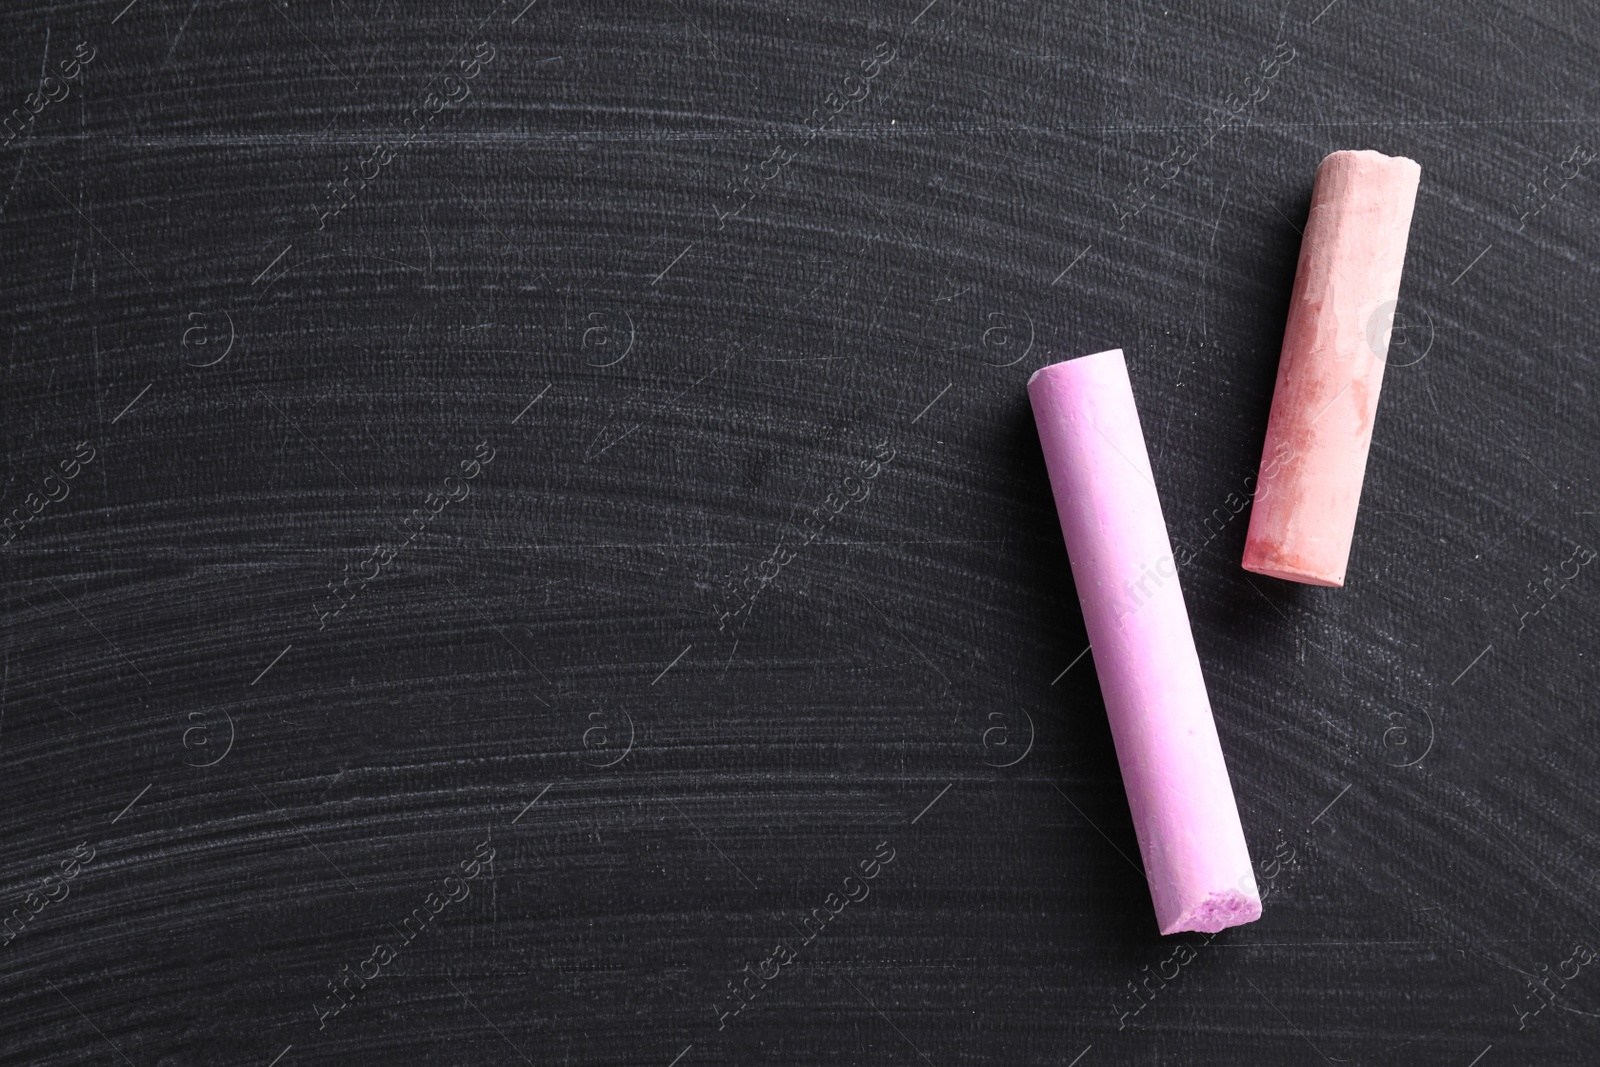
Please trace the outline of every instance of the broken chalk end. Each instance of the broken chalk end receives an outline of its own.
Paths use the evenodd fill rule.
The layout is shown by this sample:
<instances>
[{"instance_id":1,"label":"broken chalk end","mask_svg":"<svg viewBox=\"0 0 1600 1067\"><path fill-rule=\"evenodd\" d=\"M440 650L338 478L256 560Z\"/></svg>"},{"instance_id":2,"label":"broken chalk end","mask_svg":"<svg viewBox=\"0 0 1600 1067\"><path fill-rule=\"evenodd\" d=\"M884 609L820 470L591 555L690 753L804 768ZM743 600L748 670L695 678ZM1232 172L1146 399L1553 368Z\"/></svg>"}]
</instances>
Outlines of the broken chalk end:
<instances>
[{"instance_id":1,"label":"broken chalk end","mask_svg":"<svg viewBox=\"0 0 1600 1067\"><path fill-rule=\"evenodd\" d=\"M1275 578L1305 584L1336 588L1343 587L1345 578L1343 573L1333 574L1260 558L1258 553L1249 552L1247 545L1247 554L1241 565L1245 570Z\"/></svg>"},{"instance_id":2,"label":"broken chalk end","mask_svg":"<svg viewBox=\"0 0 1600 1067\"><path fill-rule=\"evenodd\" d=\"M1337 163L1377 165L1398 170L1412 170L1420 177L1421 165L1416 161L1404 156L1393 156L1374 150L1364 149L1362 150L1340 150L1326 155L1319 165L1318 170L1332 162Z\"/></svg>"},{"instance_id":3,"label":"broken chalk end","mask_svg":"<svg viewBox=\"0 0 1600 1067\"><path fill-rule=\"evenodd\" d=\"M1199 904L1186 910L1175 919L1161 926L1160 933L1166 935L1189 931L1212 933L1258 920L1263 912L1259 896L1246 894L1236 890L1229 890L1211 894Z\"/></svg>"}]
</instances>

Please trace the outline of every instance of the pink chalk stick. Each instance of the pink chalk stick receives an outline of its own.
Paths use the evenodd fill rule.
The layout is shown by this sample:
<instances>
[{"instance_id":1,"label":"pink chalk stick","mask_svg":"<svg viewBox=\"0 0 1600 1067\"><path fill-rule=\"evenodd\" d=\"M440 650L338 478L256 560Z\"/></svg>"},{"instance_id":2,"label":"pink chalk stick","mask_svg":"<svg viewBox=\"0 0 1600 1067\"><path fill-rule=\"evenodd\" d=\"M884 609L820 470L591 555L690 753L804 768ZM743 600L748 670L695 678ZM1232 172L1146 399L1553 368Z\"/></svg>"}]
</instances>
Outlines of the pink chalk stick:
<instances>
[{"instance_id":1,"label":"pink chalk stick","mask_svg":"<svg viewBox=\"0 0 1600 1067\"><path fill-rule=\"evenodd\" d=\"M1344 584L1420 173L1416 162L1371 151L1340 151L1326 157L1317 170L1310 211L1302 243L1242 565L1246 570L1324 587Z\"/></svg>"},{"instance_id":2,"label":"pink chalk stick","mask_svg":"<svg viewBox=\"0 0 1600 1067\"><path fill-rule=\"evenodd\" d=\"M1203 679L1122 352L1115 349L1044 367L1031 377L1028 388L1161 934L1217 930L1257 920L1262 912L1260 898Z\"/></svg>"}]
</instances>

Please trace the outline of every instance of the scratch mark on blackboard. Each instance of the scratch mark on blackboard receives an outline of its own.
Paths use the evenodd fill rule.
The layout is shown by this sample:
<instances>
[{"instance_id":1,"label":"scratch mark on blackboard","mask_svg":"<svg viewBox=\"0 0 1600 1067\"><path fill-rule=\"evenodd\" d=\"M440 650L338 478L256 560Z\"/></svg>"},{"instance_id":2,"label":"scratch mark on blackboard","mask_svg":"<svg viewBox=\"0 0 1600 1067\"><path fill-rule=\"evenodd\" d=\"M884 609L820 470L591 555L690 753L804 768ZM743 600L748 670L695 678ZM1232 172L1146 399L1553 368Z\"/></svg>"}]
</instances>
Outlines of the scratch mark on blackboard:
<instances>
[{"instance_id":1,"label":"scratch mark on blackboard","mask_svg":"<svg viewBox=\"0 0 1600 1067\"><path fill-rule=\"evenodd\" d=\"M359 490L359 486L336 464L322 450L276 403L258 388L255 388L256 393L288 422L303 439L354 489Z\"/></svg>"},{"instance_id":2,"label":"scratch mark on blackboard","mask_svg":"<svg viewBox=\"0 0 1600 1067\"><path fill-rule=\"evenodd\" d=\"M1283 617L1286 622L1290 622L1288 616L1251 580L1246 576L1241 575L1254 591L1270 604L1269 605Z\"/></svg>"},{"instance_id":3,"label":"scratch mark on blackboard","mask_svg":"<svg viewBox=\"0 0 1600 1067\"><path fill-rule=\"evenodd\" d=\"M684 657L693 646L692 643L679 653L677 657L662 670L650 684L653 686Z\"/></svg>"},{"instance_id":4,"label":"scratch mark on blackboard","mask_svg":"<svg viewBox=\"0 0 1600 1067\"><path fill-rule=\"evenodd\" d=\"M529 810L536 804L549 789L553 783L546 785L535 798L528 803L511 822L512 826Z\"/></svg>"},{"instance_id":5,"label":"scratch mark on blackboard","mask_svg":"<svg viewBox=\"0 0 1600 1067\"><path fill-rule=\"evenodd\" d=\"M61 591L52 580L46 578L47 582L70 607L100 636L110 645L125 662L149 684L154 685L127 656L121 652L120 648L113 642L75 605Z\"/></svg>"},{"instance_id":6,"label":"scratch mark on blackboard","mask_svg":"<svg viewBox=\"0 0 1600 1067\"><path fill-rule=\"evenodd\" d=\"M1143 878L1145 877L1144 871L1123 853L1111 838L1106 834L1078 807L1058 784L1052 783L1052 785L1085 821L1089 825L1108 842L1115 851Z\"/></svg>"},{"instance_id":7,"label":"scratch mark on blackboard","mask_svg":"<svg viewBox=\"0 0 1600 1067\"><path fill-rule=\"evenodd\" d=\"M695 242L691 242L687 247L652 280L651 285L656 285L692 248Z\"/></svg>"},{"instance_id":8,"label":"scratch mark on blackboard","mask_svg":"<svg viewBox=\"0 0 1600 1067\"><path fill-rule=\"evenodd\" d=\"M1062 672L1055 677L1050 684L1052 686L1058 682L1087 654L1091 651L1092 646L1088 646L1074 658Z\"/></svg>"},{"instance_id":9,"label":"scratch mark on blackboard","mask_svg":"<svg viewBox=\"0 0 1600 1067\"><path fill-rule=\"evenodd\" d=\"M284 648L277 657L262 670L249 685L253 686L282 659L293 646L292 642Z\"/></svg>"},{"instance_id":10,"label":"scratch mark on blackboard","mask_svg":"<svg viewBox=\"0 0 1600 1067\"><path fill-rule=\"evenodd\" d=\"M911 420L912 426L921 419L953 386L953 382L951 382L926 406L918 415Z\"/></svg>"},{"instance_id":11,"label":"scratch mark on blackboard","mask_svg":"<svg viewBox=\"0 0 1600 1067\"><path fill-rule=\"evenodd\" d=\"M498 1026L483 1013L451 979L447 977L447 982L478 1015L492 1028L496 1031L509 1046L513 1048L523 1060L531 1065L533 1062L516 1044L512 1042Z\"/></svg>"},{"instance_id":12,"label":"scratch mark on blackboard","mask_svg":"<svg viewBox=\"0 0 1600 1067\"><path fill-rule=\"evenodd\" d=\"M119 1047L106 1036L104 1032L67 997L65 993L50 980L46 978L47 984L63 998L84 1021L88 1023L114 1050L123 1061L133 1067L132 1062L124 1055Z\"/></svg>"},{"instance_id":13,"label":"scratch mark on blackboard","mask_svg":"<svg viewBox=\"0 0 1600 1067\"><path fill-rule=\"evenodd\" d=\"M1353 783L1346 785L1334 799L1312 819L1309 825L1313 825L1341 798L1352 787Z\"/></svg>"},{"instance_id":14,"label":"scratch mark on blackboard","mask_svg":"<svg viewBox=\"0 0 1600 1067\"><path fill-rule=\"evenodd\" d=\"M43 164L36 162L36 166L41 169L40 176L61 199L84 219L96 233L112 247L147 284L154 285L151 280L125 252L102 231L95 224L81 209L63 194L43 171Z\"/></svg>"},{"instance_id":15,"label":"scratch mark on blackboard","mask_svg":"<svg viewBox=\"0 0 1600 1067\"><path fill-rule=\"evenodd\" d=\"M503 642L521 657L549 685L553 685L538 667L517 645L510 641L508 636L491 620L482 611L474 601L467 597L450 579L446 577L445 581L460 595L465 599L476 614L501 637ZM548 708L550 705L536 694L529 693L534 699Z\"/></svg>"},{"instance_id":16,"label":"scratch mark on blackboard","mask_svg":"<svg viewBox=\"0 0 1600 1067\"><path fill-rule=\"evenodd\" d=\"M291 242L286 248L275 257L251 282L252 286L258 283L288 252L293 246Z\"/></svg>"},{"instance_id":17,"label":"scratch mark on blackboard","mask_svg":"<svg viewBox=\"0 0 1600 1067\"><path fill-rule=\"evenodd\" d=\"M952 788L954 783L952 782L946 785L912 821L910 825L914 825Z\"/></svg>"},{"instance_id":18,"label":"scratch mark on blackboard","mask_svg":"<svg viewBox=\"0 0 1600 1067\"><path fill-rule=\"evenodd\" d=\"M856 589L857 594L861 596L884 620L928 665L936 673L943 679L947 687L953 684L948 677L933 662L882 610L872 598Z\"/></svg>"},{"instance_id":19,"label":"scratch mark on blackboard","mask_svg":"<svg viewBox=\"0 0 1600 1067\"><path fill-rule=\"evenodd\" d=\"M152 787L153 783L146 786L120 813L112 820L112 826L135 805Z\"/></svg>"},{"instance_id":20,"label":"scratch mark on blackboard","mask_svg":"<svg viewBox=\"0 0 1600 1067\"><path fill-rule=\"evenodd\" d=\"M531 400L525 408L512 420L514 426L520 419L524 415L549 391L553 384L547 384L547 385L536 397Z\"/></svg>"},{"instance_id":21,"label":"scratch mark on blackboard","mask_svg":"<svg viewBox=\"0 0 1600 1067\"><path fill-rule=\"evenodd\" d=\"M722 849L669 798L663 797L686 822L700 834L711 846L751 887L759 892L759 887L745 873Z\"/></svg>"},{"instance_id":22,"label":"scratch mark on blackboard","mask_svg":"<svg viewBox=\"0 0 1600 1067\"><path fill-rule=\"evenodd\" d=\"M1481 652L1456 677L1450 684L1454 685L1484 657L1493 647L1492 642Z\"/></svg>"},{"instance_id":23,"label":"scratch mark on blackboard","mask_svg":"<svg viewBox=\"0 0 1600 1067\"><path fill-rule=\"evenodd\" d=\"M1336 1062L1325 1054L1272 1002L1249 978L1245 977L1246 981L1293 1030L1327 1061L1331 1063Z\"/></svg>"},{"instance_id":24,"label":"scratch mark on blackboard","mask_svg":"<svg viewBox=\"0 0 1600 1067\"><path fill-rule=\"evenodd\" d=\"M931 1061L888 1016L847 977L841 974L841 978L848 984L881 1016L924 1061L928 1063L930 1067L934 1067Z\"/></svg>"},{"instance_id":25,"label":"scratch mark on blackboard","mask_svg":"<svg viewBox=\"0 0 1600 1067\"><path fill-rule=\"evenodd\" d=\"M287 813L256 786L252 783L252 788L289 823L294 830L354 889L361 890L326 853L311 839L302 830Z\"/></svg>"},{"instance_id":26,"label":"scratch mark on blackboard","mask_svg":"<svg viewBox=\"0 0 1600 1067\"><path fill-rule=\"evenodd\" d=\"M1051 284L1052 287L1060 281L1092 248L1092 243L1074 257L1074 258L1056 277Z\"/></svg>"},{"instance_id":27,"label":"scratch mark on blackboard","mask_svg":"<svg viewBox=\"0 0 1600 1067\"><path fill-rule=\"evenodd\" d=\"M1456 277L1450 284L1452 286L1461 280L1462 277L1475 266L1477 262L1481 260L1493 246L1492 242L1491 245L1487 247L1481 252Z\"/></svg>"},{"instance_id":28,"label":"scratch mark on blackboard","mask_svg":"<svg viewBox=\"0 0 1600 1067\"><path fill-rule=\"evenodd\" d=\"M719 58L743 77L748 84L759 92L760 88L745 72L739 65L735 63L720 51L710 37L690 17L675 0L668 0L672 5L707 43L712 52Z\"/></svg>"},{"instance_id":29,"label":"scratch mark on blackboard","mask_svg":"<svg viewBox=\"0 0 1600 1067\"><path fill-rule=\"evenodd\" d=\"M153 381L137 394L111 422L112 426L135 405L149 390L153 385Z\"/></svg>"}]
</instances>

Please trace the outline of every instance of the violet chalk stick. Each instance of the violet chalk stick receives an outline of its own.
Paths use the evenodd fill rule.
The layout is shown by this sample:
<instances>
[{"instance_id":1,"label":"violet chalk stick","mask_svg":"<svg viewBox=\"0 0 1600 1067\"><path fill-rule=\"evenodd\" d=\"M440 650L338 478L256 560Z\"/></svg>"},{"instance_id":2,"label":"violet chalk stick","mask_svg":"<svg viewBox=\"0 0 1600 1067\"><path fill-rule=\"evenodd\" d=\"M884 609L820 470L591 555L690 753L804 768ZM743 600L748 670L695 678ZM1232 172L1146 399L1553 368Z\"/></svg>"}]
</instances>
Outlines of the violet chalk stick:
<instances>
[{"instance_id":1,"label":"violet chalk stick","mask_svg":"<svg viewBox=\"0 0 1600 1067\"><path fill-rule=\"evenodd\" d=\"M1298 263L1242 565L1246 570L1323 587L1344 585L1420 173L1417 162L1372 151L1340 151L1327 156L1318 168Z\"/></svg>"},{"instance_id":2,"label":"violet chalk stick","mask_svg":"<svg viewBox=\"0 0 1600 1067\"><path fill-rule=\"evenodd\" d=\"M1160 931L1216 931L1260 918L1261 901L1211 710L1122 352L1112 350L1044 367L1029 380L1029 392Z\"/></svg>"}]
</instances>

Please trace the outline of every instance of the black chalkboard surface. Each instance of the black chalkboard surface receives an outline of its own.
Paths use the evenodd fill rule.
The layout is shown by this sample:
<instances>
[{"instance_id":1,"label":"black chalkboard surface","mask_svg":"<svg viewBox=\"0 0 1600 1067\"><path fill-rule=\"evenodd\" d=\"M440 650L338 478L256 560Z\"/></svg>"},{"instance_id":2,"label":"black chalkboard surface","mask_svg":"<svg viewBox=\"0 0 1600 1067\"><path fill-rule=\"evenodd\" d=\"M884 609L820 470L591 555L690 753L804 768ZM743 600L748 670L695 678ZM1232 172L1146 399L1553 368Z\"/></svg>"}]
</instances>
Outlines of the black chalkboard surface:
<instances>
[{"instance_id":1,"label":"black chalkboard surface","mask_svg":"<svg viewBox=\"0 0 1600 1067\"><path fill-rule=\"evenodd\" d=\"M0 1062L7 1064L1054 1064L1592 1064L1600 1060L1596 678L1600 521L1596 491L1597 13L1587 4L1342 0L1262 4L528 2L98 0L9 5L0 15L4 634L0 665ZM1158 936L1023 385L1045 363L1116 346L1126 351L1211 697L1266 903L1260 922L1216 935ZM1416 158L1424 173L1348 587L1317 590L1247 574L1238 566L1313 168L1341 147Z\"/></svg>"}]
</instances>

